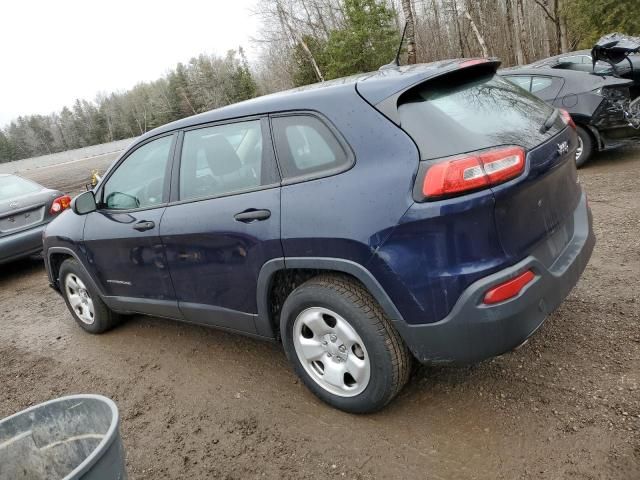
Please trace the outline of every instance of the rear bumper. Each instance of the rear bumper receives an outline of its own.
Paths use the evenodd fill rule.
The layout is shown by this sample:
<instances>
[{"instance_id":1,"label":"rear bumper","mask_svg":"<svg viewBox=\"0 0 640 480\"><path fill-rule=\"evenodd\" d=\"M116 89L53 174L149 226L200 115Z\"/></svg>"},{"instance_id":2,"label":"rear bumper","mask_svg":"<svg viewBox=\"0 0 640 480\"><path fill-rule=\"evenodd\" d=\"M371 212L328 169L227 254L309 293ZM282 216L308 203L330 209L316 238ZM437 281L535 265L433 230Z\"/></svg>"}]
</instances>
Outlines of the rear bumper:
<instances>
[{"instance_id":1,"label":"rear bumper","mask_svg":"<svg viewBox=\"0 0 640 480\"><path fill-rule=\"evenodd\" d=\"M573 223L573 236L559 254L550 257L549 252L554 249L552 243L557 240L554 234L531 255L514 265L475 282L463 292L450 314L438 322L420 325L404 325L401 329L402 336L415 357L422 363L471 363L504 353L518 346L533 334L542 324L547 316L559 306L577 283L591 256L595 243L590 212L584 194L569 223ZM491 306L483 304L484 294L492 287L519 275L530 269L536 274L535 279L524 288L517 297Z\"/></svg>"},{"instance_id":2,"label":"rear bumper","mask_svg":"<svg viewBox=\"0 0 640 480\"><path fill-rule=\"evenodd\" d=\"M37 253L43 249L42 235L47 224L43 224L33 228L0 238L0 264L9 262L33 254Z\"/></svg>"}]
</instances>

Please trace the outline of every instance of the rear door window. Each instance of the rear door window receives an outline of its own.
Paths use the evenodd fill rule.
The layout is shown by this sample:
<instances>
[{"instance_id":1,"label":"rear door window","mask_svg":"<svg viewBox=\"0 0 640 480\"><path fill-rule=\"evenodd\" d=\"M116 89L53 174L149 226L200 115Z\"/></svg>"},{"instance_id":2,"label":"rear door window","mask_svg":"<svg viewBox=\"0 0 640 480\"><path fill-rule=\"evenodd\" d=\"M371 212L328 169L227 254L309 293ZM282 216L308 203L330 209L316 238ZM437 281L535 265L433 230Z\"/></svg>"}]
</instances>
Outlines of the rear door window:
<instances>
[{"instance_id":1,"label":"rear door window","mask_svg":"<svg viewBox=\"0 0 640 480\"><path fill-rule=\"evenodd\" d=\"M227 195L232 193L253 190L266 185L277 183L278 179L272 167L272 155L267 155L264 149L264 135L261 119L218 125L186 131L183 139L180 167L180 185L179 200L186 200Z\"/></svg>"},{"instance_id":2,"label":"rear door window","mask_svg":"<svg viewBox=\"0 0 640 480\"><path fill-rule=\"evenodd\" d=\"M330 129L316 116L295 114L297 115L273 117L272 124L278 158L284 179L295 179L303 177L315 177L333 174L349 167L351 162L348 153Z\"/></svg>"},{"instance_id":3,"label":"rear door window","mask_svg":"<svg viewBox=\"0 0 640 480\"><path fill-rule=\"evenodd\" d=\"M531 91L531 76L525 75L515 75L513 76L506 76L506 78L513 83L519 86L527 91Z\"/></svg>"},{"instance_id":4,"label":"rear door window","mask_svg":"<svg viewBox=\"0 0 640 480\"><path fill-rule=\"evenodd\" d=\"M533 148L551 137L564 127L562 120L558 118L552 128L542 134L541 127L553 112L553 108L537 97L497 75L484 75L470 80L466 72L461 71L456 75L450 75L427 82L403 94L398 101L398 110L402 128L412 137L418 146L423 161L502 145L517 145L527 148Z\"/></svg>"},{"instance_id":5,"label":"rear door window","mask_svg":"<svg viewBox=\"0 0 640 480\"><path fill-rule=\"evenodd\" d=\"M545 76L532 76L531 92L545 101L552 102L556 98L564 84L564 80L562 78Z\"/></svg>"},{"instance_id":6,"label":"rear door window","mask_svg":"<svg viewBox=\"0 0 640 480\"><path fill-rule=\"evenodd\" d=\"M532 79L530 92L534 93L546 89L552 85L553 81L550 77L546 77L534 76Z\"/></svg>"}]
</instances>

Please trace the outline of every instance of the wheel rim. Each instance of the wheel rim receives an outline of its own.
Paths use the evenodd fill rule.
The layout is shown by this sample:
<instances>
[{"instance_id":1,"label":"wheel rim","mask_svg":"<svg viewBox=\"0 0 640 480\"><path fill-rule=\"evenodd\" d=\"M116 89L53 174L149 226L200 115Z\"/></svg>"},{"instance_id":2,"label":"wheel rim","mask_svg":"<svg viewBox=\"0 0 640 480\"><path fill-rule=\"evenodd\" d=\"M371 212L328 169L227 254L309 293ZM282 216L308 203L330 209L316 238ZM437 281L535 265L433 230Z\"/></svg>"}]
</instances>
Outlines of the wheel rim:
<instances>
[{"instance_id":1,"label":"wheel rim","mask_svg":"<svg viewBox=\"0 0 640 480\"><path fill-rule=\"evenodd\" d=\"M584 147L583 141L581 137L578 136L578 146L576 150L576 161L578 161L582 155Z\"/></svg>"},{"instance_id":2,"label":"wheel rim","mask_svg":"<svg viewBox=\"0 0 640 480\"><path fill-rule=\"evenodd\" d=\"M293 342L298 359L309 376L323 389L335 395L343 397L353 397L363 392L369 383L371 371L369 356L361 338L352 326L342 317L329 309L318 307L312 307L301 312L295 320L293 327Z\"/></svg>"},{"instance_id":3,"label":"wheel rim","mask_svg":"<svg viewBox=\"0 0 640 480\"><path fill-rule=\"evenodd\" d=\"M76 274L70 274L66 276L65 285L65 292L70 305L77 317L85 324L90 325L94 323L95 319L95 314L94 305L91 296L82 280Z\"/></svg>"}]
</instances>

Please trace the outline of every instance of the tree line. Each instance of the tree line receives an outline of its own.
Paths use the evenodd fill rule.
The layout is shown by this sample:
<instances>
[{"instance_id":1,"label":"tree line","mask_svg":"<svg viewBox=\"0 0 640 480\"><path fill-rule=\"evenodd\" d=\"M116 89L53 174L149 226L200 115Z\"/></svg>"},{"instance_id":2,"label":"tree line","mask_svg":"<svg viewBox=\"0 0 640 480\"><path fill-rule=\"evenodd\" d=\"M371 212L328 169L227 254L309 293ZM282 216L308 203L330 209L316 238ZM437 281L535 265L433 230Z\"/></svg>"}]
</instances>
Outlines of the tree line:
<instances>
[{"instance_id":1,"label":"tree line","mask_svg":"<svg viewBox=\"0 0 640 480\"><path fill-rule=\"evenodd\" d=\"M98 96L94 101L78 100L71 106L49 115L32 115L19 117L0 131L0 161L8 161L56 152L138 136L156 127L172 121L256 96L257 87L242 49L228 53L225 57L201 55L185 64L180 63L157 81L141 83L127 91Z\"/></svg>"},{"instance_id":2,"label":"tree line","mask_svg":"<svg viewBox=\"0 0 640 480\"><path fill-rule=\"evenodd\" d=\"M99 95L94 101L78 100L72 105L49 115L32 115L19 117L0 130L0 162L56 152L140 135L167 122L271 92L377 69L395 59L401 32L407 23L407 41L402 51L402 63L428 62L448 58L487 56L500 58L505 66L525 64L541 58L581 48L589 48L601 35L615 31L640 36L640 11L635 0L270 0L258 2L254 12L262 19L262 28L254 42L260 54L250 66L241 47L225 56L201 55L185 64L180 63L156 81L141 83L127 91Z\"/></svg>"},{"instance_id":3,"label":"tree line","mask_svg":"<svg viewBox=\"0 0 640 480\"><path fill-rule=\"evenodd\" d=\"M399 35L407 21L407 41L403 56L404 63L428 62L450 58L471 57L499 57L505 66L522 65L542 58L581 48L590 48L601 35L617 31L640 36L640 11L637 0L272 0L264 3L257 9L264 25L259 41L262 47L262 60L255 67L261 89L270 91L375 69L393 59Z\"/></svg>"}]
</instances>

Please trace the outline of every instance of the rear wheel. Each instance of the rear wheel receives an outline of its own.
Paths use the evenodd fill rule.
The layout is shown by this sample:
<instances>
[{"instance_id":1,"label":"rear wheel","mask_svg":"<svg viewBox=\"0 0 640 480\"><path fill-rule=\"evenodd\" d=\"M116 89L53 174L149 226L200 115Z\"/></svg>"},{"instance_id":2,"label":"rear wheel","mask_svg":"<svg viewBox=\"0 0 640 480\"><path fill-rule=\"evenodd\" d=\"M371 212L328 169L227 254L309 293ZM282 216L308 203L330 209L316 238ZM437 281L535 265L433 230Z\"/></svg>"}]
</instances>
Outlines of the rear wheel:
<instances>
[{"instance_id":1,"label":"rear wheel","mask_svg":"<svg viewBox=\"0 0 640 480\"><path fill-rule=\"evenodd\" d=\"M59 273L59 286L68 308L76 321L84 330L95 334L102 333L112 328L118 323L120 316L109 309L102 300L78 262L72 258L62 262Z\"/></svg>"},{"instance_id":2,"label":"rear wheel","mask_svg":"<svg viewBox=\"0 0 640 480\"><path fill-rule=\"evenodd\" d=\"M321 275L306 282L294 290L284 302L281 318L281 331L285 351L296 372L310 390L326 403L345 411L355 413L367 413L381 409L398 393L408 380L411 366L411 356L399 335L373 297L355 280L345 276L333 275Z\"/></svg>"},{"instance_id":3,"label":"rear wheel","mask_svg":"<svg viewBox=\"0 0 640 480\"><path fill-rule=\"evenodd\" d=\"M578 147L576 151L576 166L579 168L583 166L590 158L592 156L594 145L593 138L589 132L585 128L581 126L577 126L578 142Z\"/></svg>"}]
</instances>

